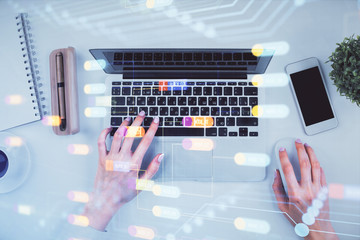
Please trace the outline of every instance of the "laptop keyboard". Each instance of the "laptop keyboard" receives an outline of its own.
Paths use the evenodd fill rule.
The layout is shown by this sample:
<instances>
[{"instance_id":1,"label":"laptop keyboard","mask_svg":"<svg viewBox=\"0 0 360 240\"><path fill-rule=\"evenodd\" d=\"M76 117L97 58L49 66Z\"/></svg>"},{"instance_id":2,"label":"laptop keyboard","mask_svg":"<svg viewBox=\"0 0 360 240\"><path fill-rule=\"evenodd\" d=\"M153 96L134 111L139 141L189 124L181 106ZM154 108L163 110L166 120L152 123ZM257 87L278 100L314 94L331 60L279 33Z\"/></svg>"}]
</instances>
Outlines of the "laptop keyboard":
<instances>
[{"instance_id":1,"label":"laptop keyboard","mask_svg":"<svg viewBox=\"0 0 360 240\"><path fill-rule=\"evenodd\" d=\"M146 131L155 116L160 117L159 128L155 136L176 136L239 137L258 137L258 118L252 115L252 108L258 104L258 88L246 81L219 82L207 81L186 82L180 81L124 81L122 82L112 82L111 98L111 126L113 127L112 136L118 127L126 117L130 116L132 120L137 116L140 111L145 111L146 115L142 125ZM204 124L205 127L191 127L187 126L185 120L190 118L193 120ZM209 121L212 125L205 125Z\"/></svg>"}]
</instances>

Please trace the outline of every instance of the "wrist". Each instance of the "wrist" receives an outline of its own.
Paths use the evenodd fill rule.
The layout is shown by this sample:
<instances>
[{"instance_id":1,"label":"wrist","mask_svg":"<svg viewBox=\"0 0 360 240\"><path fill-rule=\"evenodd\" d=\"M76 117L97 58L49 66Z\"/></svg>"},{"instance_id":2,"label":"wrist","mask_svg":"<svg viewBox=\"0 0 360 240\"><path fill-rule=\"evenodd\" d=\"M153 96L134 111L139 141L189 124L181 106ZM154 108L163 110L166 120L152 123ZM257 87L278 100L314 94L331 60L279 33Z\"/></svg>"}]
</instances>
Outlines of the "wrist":
<instances>
[{"instance_id":1,"label":"wrist","mask_svg":"<svg viewBox=\"0 0 360 240\"><path fill-rule=\"evenodd\" d=\"M108 206L99 207L94 205L94 204L90 202L88 203L87 203L82 214L83 216L87 217L89 221L89 225L88 226L100 231L105 231L105 229L115 213L116 213L117 209L114 209Z\"/></svg>"},{"instance_id":2,"label":"wrist","mask_svg":"<svg viewBox=\"0 0 360 240\"><path fill-rule=\"evenodd\" d=\"M326 223L326 224L320 227L311 228L310 231L309 235L303 239L310 240L332 240L337 240L339 239L336 234L335 231L330 223Z\"/></svg>"}]
</instances>

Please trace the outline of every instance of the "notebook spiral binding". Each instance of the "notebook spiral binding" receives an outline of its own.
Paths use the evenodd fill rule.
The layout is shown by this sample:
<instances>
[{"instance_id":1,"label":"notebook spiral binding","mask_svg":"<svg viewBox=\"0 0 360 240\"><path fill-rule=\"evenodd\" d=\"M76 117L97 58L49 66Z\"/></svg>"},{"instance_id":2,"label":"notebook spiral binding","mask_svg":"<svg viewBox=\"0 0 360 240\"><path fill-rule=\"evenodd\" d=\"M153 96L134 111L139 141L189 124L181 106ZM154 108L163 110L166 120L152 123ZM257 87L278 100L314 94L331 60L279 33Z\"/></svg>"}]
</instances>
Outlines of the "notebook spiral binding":
<instances>
[{"instance_id":1,"label":"notebook spiral binding","mask_svg":"<svg viewBox=\"0 0 360 240\"><path fill-rule=\"evenodd\" d=\"M25 69L27 72L27 77L29 77L28 82L30 90L34 89L34 93L31 93L32 101L34 104L34 110L38 110L39 113L35 113L35 116L41 115L40 116L42 119L46 114L47 116L46 107L43 103L45 101L45 97L43 97L43 91L39 91L42 86L41 79L39 75L38 65L36 63L37 61L35 48L32 37L30 23L28 19L28 15L25 13L21 13L16 17L18 29L20 42L22 47Z\"/></svg>"}]
</instances>

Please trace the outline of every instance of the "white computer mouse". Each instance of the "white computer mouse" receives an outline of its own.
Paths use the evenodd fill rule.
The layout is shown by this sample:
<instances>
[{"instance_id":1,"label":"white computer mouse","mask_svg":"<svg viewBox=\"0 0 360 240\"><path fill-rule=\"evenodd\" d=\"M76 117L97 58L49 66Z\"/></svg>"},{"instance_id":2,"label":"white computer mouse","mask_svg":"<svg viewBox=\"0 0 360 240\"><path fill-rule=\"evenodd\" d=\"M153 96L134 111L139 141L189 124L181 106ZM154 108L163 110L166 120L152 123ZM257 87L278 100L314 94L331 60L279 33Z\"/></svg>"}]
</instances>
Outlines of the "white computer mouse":
<instances>
[{"instance_id":1,"label":"white computer mouse","mask_svg":"<svg viewBox=\"0 0 360 240\"><path fill-rule=\"evenodd\" d=\"M289 158L291 164L292 164L296 178L299 182L301 179L301 175L299 161L296 148L295 145L295 138L289 138L291 137L287 138L283 138L276 142L274 149L274 153L277 165L278 170L279 169L283 185L287 195L288 193L287 188L287 184L285 178L282 167L281 166L279 155L279 150L281 147L285 148Z\"/></svg>"}]
</instances>

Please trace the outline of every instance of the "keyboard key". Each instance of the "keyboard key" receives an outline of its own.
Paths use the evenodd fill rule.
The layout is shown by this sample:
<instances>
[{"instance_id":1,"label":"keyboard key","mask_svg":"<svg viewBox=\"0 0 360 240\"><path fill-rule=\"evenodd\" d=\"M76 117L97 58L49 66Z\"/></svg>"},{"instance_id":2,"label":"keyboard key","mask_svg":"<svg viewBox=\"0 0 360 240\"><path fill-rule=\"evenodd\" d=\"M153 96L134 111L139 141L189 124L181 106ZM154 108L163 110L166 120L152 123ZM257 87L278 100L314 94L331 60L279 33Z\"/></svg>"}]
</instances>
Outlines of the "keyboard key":
<instances>
[{"instance_id":1,"label":"keyboard key","mask_svg":"<svg viewBox=\"0 0 360 240\"><path fill-rule=\"evenodd\" d=\"M247 82L238 82L238 85L241 86L246 86L247 84Z\"/></svg>"},{"instance_id":2,"label":"keyboard key","mask_svg":"<svg viewBox=\"0 0 360 240\"><path fill-rule=\"evenodd\" d=\"M258 98L256 97L249 97L249 105L253 107L254 106L258 105Z\"/></svg>"},{"instance_id":3,"label":"keyboard key","mask_svg":"<svg viewBox=\"0 0 360 240\"><path fill-rule=\"evenodd\" d=\"M137 116L138 114L138 107L129 107L129 115L132 116Z\"/></svg>"},{"instance_id":4,"label":"keyboard key","mask_svg":"<svg viewBox=\"0 0 360 240\"><path fill-rule=\"evenodd\" d=\"M153 57L152 53L145 53L144 56L144 60L147 61L152 61L153 60L152 55Z\"/></svg>"},{"instance_id":5,"label":"keyboard key","mask_svg":"<svg viewBox=\"0 0 360 240\"><path fill-rule=\"evenodd\" d=\"M216 82L207 82L206 85L211 86L217 85L216 84Z\"/></svg>"},{"instance_id":6,"label":"keyboard key","mask_svg":"<svg viewBox=\"0 0 360 240\"><path fill-rule=\"evenodd\" d=\"M224 95L229 95L227 96L232 95L232 89L234 88L230 87L224 87Z\"/></svg>"},{"instance_id":7,"label":"keyboard key","mask_svg":"<svg viewBox=\"0 0 360 240\"><path fill-rule=\"evenodd\" d=\"M112 85L121 85L121 82L112 82Z\"/></svg>"},{"instance_id":8,"label":"keyboard key","mask_svg":"<svg viewBox=\"0 0 360 240\"><path fill-rule=\"evenodd\" d=\"M151 87L142 87L142 95L151 95Z\"/></svg>"},{"instance_id":9,"label":"keyboard key","mask_svg":"<svg viewBox=\"0 0 360 240\"><path fill-rule=\"evenodd\" d=\"M257 95L258 93L258 88L256 87L244 87L244 95Z\"/></svg>"},{"instance_id":10,"label":"keyboard key","mask_svg":"<svg viewBox=\"0 0 360 240\"><path fill-rule=\"evenodd\" d=\"M199 85L204 86L205 84L205 82L196 82L196 85Z\"/></svg>"},{"instance_id":11,"label":"keyboard key","mask_svg":"<svg viewBox=\"0 0 360 240\"><path fill-rule=\"evenodd\" d=\"M247 118L243 117L237 117L237 126L258 126L258 118L254 118L248 117Z\"/></svg>"},{"instance_id":12,"label":"keyboard key","mask_svg":"<svg viewBox=\"0 0 360 240\"><path fill-rule=\"evenodd\" d=\"M208 100L208 105L212 106L216 106L217 104L217 98L215 97L209 97Z\"/></svg>"},{"instance_id":13,"label":"keyboard key","mask_svg":"<svg viewBox=\"0 0 360 240\"><path fill-rule=\"evenodd\" d=\"M175 126L182 126L182 121L183 117L175 117Z\"/></svg>"},{"instance_id":14,"label":"keyboard key","mask_svg":"<svg viewBox=\"0 0 360 240\"><path fill-rule=\"evenodd\" d=\"M163 53L154 53L154 60L157 61L162 61Z\"/></svg>"},{"instance_id":15,"label":"keyboard key","mask_svg":"<svg viewBox=\"0 0 360 240\"><path fill-rule=\"evenodd\" d=\"M204 87L203 91L203 95L212 95L212 88L210 87Z\"/></svg>"},{"instance_id":16,"label":"keyboard key","mask_svg":"<svg viewBox=\"0 0 360 240\"><path fill-rule=\"evenodd\" d=\"M212 59L212 53L204 53L204 57L203 55L205 61L211 61Z\"/></svg>"},{"instance_id":17,"label":"keyboard key","mask_svg":"<svg viewBox=\"0 0 360 240\"><path fill-rule=\"evenodd\" d=\"M222 107L221 110L221 116L230 116L230 108L228 107Z\"/></svg>"},{"instance_id":18,"label":"keyboard key","mask_svg":"<svg viewBox=\"0 0 360 240\"><path fill-rule=\"evenodd\" d=\"M242 116L250 116L250 107L242 107L241 112L242 110Z\"/></svg>"},{"instance_id":19,"label":"keyboard key","mask_svg":"<svg viewBox=\"0 0 360 240\"><path fill-rule=\"evenodd\" d=\"M188 116L189 114L189 107L180 107L180 115L183 116Z\"/></svg>"},{"instance_id":20,"label":"keyboard key","mask_svg":"<svg viewBox=\"0 0 360 240\"><path fill-rule=\"evenodd\" d=\"M221 96L222 94L222 87L214 87L214 95L217 96Z\"/></svg>"},{"instance_id":21,"label":"keyboard key","mask_svg":"<svg viewBox=\"0 0 360 240\"><path fill-rule=\"evenodd\" d=\"M235 118L233 117L229 117L227 118L226 119L226 125L229 126L235 126Z\"/></svg>"},{"instance_id":22,"label":"keyboard key","mask_svg":"<svg viewBox=\"0 0 360 240\"><path fill-rule=\"evenodd\" d=\"M157 105L158 105L162 106L160 105L166 105L166 97L157 97Z\"/></svg>"},{"instance_id":23,"label":"keyboard key","mask_svg":"<svg viewBox=\"0 0 360 240\"><path fill-rule=\"evenodd\" d=\"M242 60L242 53L233 53L233 60Z\"/></svg>"},{"instance_id":24,"label":"keyboard key","mask_svg":"<svg viewBox=\"0 0 360 240\"><path fill-rule=\"evenodd\" d=\"M207 98L205 97L198 97L198 105L201 106L207 105Z\"/></svg>"},{"instance_id":25,"label":"keyboard key","mask_svg":"<svg viewBox=\"0 0 360 240\"><path fill-rule=\"evenodd\" d=\"M122 95L130 95L131 93L131 88L129 87L123 87L122 90Z\"/></svg>"},{"instance_id":26,"label":"keyboard key","mask_svg":"<svg viewBox=\"0 0 360 240\"><path fill-rule=\"evenodd\" d=\"M214 53L213 55L213 59L216 61L221 61L222 59L222 53Z\"/></svg>"},{"instance_id":27,"label":"keyboard key","mask_svg":"<svg viewBox=\"0 0 360 240\"><path fill-rule=\"evenodd\" d=\"M248 128L239 128L239 136L248 136Z\"/></svg>"},{"instance_id":28,"label":"keyboard key","mask_svg":"<svg viewBox=\"0 0 360 240\"><path fill-rule=\"evenodd\" d=\"M190 111L190 115L193 116L199 116L199 110L200 112L199 107L191 107Z\"/></svg>"},{"instance_id":29,"label":"keyboard key","mask_svg":"<svg viewBox=\"0 0 360 240\"><path fill-rule=\"evenodd\" d=\"M124 56L124 60L131 61L133 58L133 53L125 53Z\"/></svg>"},{"instance_id":30,"label":"keyboard key","mask_svg":"<svg viewBox=\"0 0 360 240\"><path fill-rule=\"evenodd\" d=\"M211 116L219 116L220 114L220 108L218 107L211 107Z\"/></svg>"},{"instance_id":31,"label":"keyboard key","mask_svg":"<svg viewBox=\"0 0 360 240\"><path fill-rule=\"evenodd\" d=\"M218 136L227 136L227 128L218 128Z\"/></svg>"},{"instance_id":32,"label":"keyboard key","mask_svg":"<svg viewBox=\"0 0 360 240\"><path fill-rule=\"evenodd\" d=\"M193 95L202 95L202 88L200 87L194 87L193 90Z\"/></svg>"},{"instance_id":33,"label":"keyboard key","mask_svg":"<svg viewBox=\"0 0 360 240\"><path fill-rule=\"evenodd\" d=\"M249 136L258 136L258 132L251 132L250 131Z\"/></svg>"},{"instance_id":34,"label":"keyboard key","mask_svg":"<svg viewBox=\"0 0 360 240\"><path fill-rule=\"evenodd\" d=\"M236 137L237 136L237 132L229 132L229 136Z\"/></svg>"},{"instance_id":35,"label":"keyboard key","mask_svg":"<svg viewBox=\"0 0 360 240\"><path fill-rule=\"evenodd\" d=\"M170 115L173 116L178 116L179 114L179 108L177 107L170 107Z\"/></svg>"},{"instance_id":36,"label":"keyboard key","mask_svg":"<svg viewBox=\"0 0 360 240\"><path fill-rule=\"evenodd\" d=\"M150 107L149 110L149 115L151 116L155 116L159 115L158 111L158 107Z\"/></svg>"},{"instance_id":37,"label":"keyboard key","mask_svg":"<svg viewBox=\"0 0 360 240\"><path fill-rule=\"evenodd\" d=\"M132 95L141 95L141 87L133 87L132 90Z\"/></svg>"},{"instance_id":38,"label":"keyboard key","mask_svg":"<svg viewBox=\"0 0 360 240\"><path fill-rule=\"evenodd\" d=\"M196 106L197 104L197 98L195 97L188 97L188 105L191 106Z\"/></svg>"},{"instance_id":39,"label":"keyboard key","mask_svg":"<svg viewBox=\"0 0 360 240\"><path fill-rule=\"evenodd\" d=\"M112 87L112 95L120 95L120 87Z\"/></svg>"},{"instance_id":40,"label":"keyboard key","mask_svg":"<svg viewBox=\"0 0 360 240\"><path fill-rule=\"evenodd\" d=\"M235 82L228 82L229 87L230 86L234 86L238 84Z\"/></svg>"},{"instance_id":41,"label":"keyboard key","mask_svg":"<svg viewBox=\"0 0 360 240\"><path fill-rule=\"evenodd\" d=\"M193 86L195 85L195 82L187 82L186 85Z\"/></svg>"},{"instance_id":42,"label":"keyboard key","mask_svg":"<svg viewBox=\"0 0 360 240\"><path fill-rule=\"evenodd\" d=\"M167 101L168 99L168 105L176 105L176 97L168 97Z\"/></svg>"},{"instance_id":43,"label":"keyboard key","mask_svg":"<svg viewBox=\"0 0 360 240\"><path fill-rule=\"evenodd\" d=\"M111 126L120 126L122 122L122 117L111 117Z\"/></svg>"},{"instance_id":44,"label":"keyboard key","mask_svg":"<svg viewBox=\"0 0 360 240\"><path fill-rule=\"evenodd\" d=\"M123 85L128 85L128 86L132 85L132 82L123 82Z\"/></svg>"},{"instance_id":45,"label":"keyboard key","mask_svg":"<svg viewBox=\"0 0 360 240\"><path fill-rule=\"evenodd\" d=\"M226 85L226 82L217 82L217 85L220 86Z\"/></svg>"},{"instance_id":46,"label":"keyboard key","mask_svg":"<svg viewBox=\"0 0 360 240\"><path fill-rule=\"evenodd\" d=\"M111 115L116 116L127 116L128 114L127 109L129 108L125 107L112 107L111 110Z\"/></svg>"},{"instance_id":47,"label":"keyboard key","mask_svg":"<svg viewBox=\"0 0 360 240\"><path fill-rule=\"evenodd\" d=\"M172 127L168 128L164 127L159 127L155 135L156 136L204 136L204 128L195 128L177 127ZM147 127L143 129L145 129L146 132L148 129L148 127Z\"/></svg>"},{"instance_id":48,"label":"keyboard key","mask_svg":"<svg viewBox=\"0 0 360 240\"><path fill-rule=\"evenodd\" d=\"M182 106L187 104L187 100L186 97L178 97L178 105Z\"/></svg>"},{"instance_id":49,"label":"keyboard key","mask_svg":"<svg viewBox=\"0 0 360 240\"><path fill-rule=\"evenodd\" d=\"M237 101L238 103L237 99L238 101L237 97L229 97L229 105L232 106L237 106Z\"/></svg>"},{"instance_id":50,"label":"keyboard key","mask_svg":"<svg viewBox=\"0 0 360 240\"><path fill-rule=\"evenodd\" d=\"M144 120L143 125L146 126L150 126L153 120L153 118L151 117L145 117Z\"/></svg>"},{"instance_id":51,"label":"keyboard key","mask_svg":"<svg viewBox=\"0 0 360 240\"><path fill-rule=\"evenodd\" d=\"M179 96L177 95L182 95L181 87L174 87L173 91L173 95Z\"/></svg>"},{"instance_id":52,"label":"keyboard key","mask_svg":"<svg viewBox=\"0 0 360 240\"><path fill-rule=\"evenodd\" d=\"M137 97L137 105L145 105L146 99L145 97Z\"/></svg>"},{"instance_id":53,"label":"keyboard key","mask_svg":"<svg viewBox=\"0 0 360 240\"><path fill-rule=\"evenodd\" d=\"M183 95L190 96L188 95L192 95L192 87L184 87L183 90Z\"/></svg>"},{"instance_id":54,"label":"keyboard key","mask_svg":"<svg viewBox=\"0 0 360 240\"><path fill-rule=\"evenodd\" d=\"M172 94L171 87L164 87L166 88L161 91L163 95L164 95L168 96Z\"/></svg>"},{"instance_id":55,"label":"keyboard key","mask_svg":"<svg viewBox=\"0 0 360 240\"><path fill-rule=\"evenodd\" d=\"M191 61L192 59L192 53L184 53L184 61Z\"/></svg>"},{"instance_id":56,"label":"keyboard key","mask_svg":"<svg viewBox=\"0 0 360 240\"><path fill-rule=\"evenodd\" d=\"M210 112L210 111L209 107L201 107L201 116L209 116Z\"/></svg>"},{"instance_id":57,"label":"keyboard key","mask_svg":"<svg viewBox=\"0 0 360 240\"><path fill-rule=\"evenodd\" d=\"M112 105L125 105L125 97L112 97Z\"/></svg>"},{"instance_id":58,"label":"keyboard key","mask_svg":"<svg viewBox=\"0 0 360 240\"><path fill-rule=\"evenodd\" d=\"M127 105L135 105L135 97L127 97Z\"/></svg>"},{"instance_id":59,"label":"keyboard key","mask_svg":"<svg viewBox=\"0 0 360 240\"><path fill-rule=\"evenodd\" d=\"M167 116L169 113L169 108L167 107L160 107L160 116Z\"/></svg>"},{"instance_id":60,"label":"keyboard key","mask_svg":"<svg viewBox=\"0 0 360 240\"><path fill-rule=\"evenodd\" d=\"M244 53L244 60L257 60L257 57L255 56L251 53Z\"/></svg>"},{"instance_id":61,"label":"keyboard key","mask_svg":"<svg viewBox=\"0 0 360 240\"><path fill-rule=\"evenodd\" d=\"M202 53L194 53L194 60L197 61L201 61L202 59Z\"/></svg>"},{"instance_id":62,"label":"keyboard key","mask_svg":"<svg viewBox=\"0 0 360 240\"><path fill-rule=\"evenodd\" d=\"M142 111L146 112L145 113L145 115L148 115L148 107L139 107L139 113Z\"/></svg>"},{"instance_id":63,"label":"keyboard key","mask_svg":"<svg viewBox=\"0 0 360 240\"><path fill-rule=\"evenodd\" d=\"M226 106L228 104L227 101L227 97L219 97L219 105L222 106Z\"/></svg>"},{"instance_id":64,"label":"keyboard key","mask_svg":"<svg viewBox=\"0 0 360 240\"><path fill-rule=\"evenodd\" d=\"M143 55L142 53L134 53L134 60L137 61L142 61Z\"/></svg>"},{"instance_id":65,"label":"keyboard key","mask_svg":"<svg viewBox=\"0 0 360 240\"><path fill-rule=\"evenodd\" d=\"M242 95L242 87L234 87L234 94L235 96L239 96Z\"/></svg>"},{"instance_id":66,"label":"keyboard key","mask_svg":"<svg viewBox=\"0 0 360 240\"><path fill-rule=\"evenodd\" d=\"M232 54L230 53L223 53L223 60L227 61L232 60Z\"/></svg>"},{"instance_id":67,"label":"keyboard key","mask_svg":"<svg viewBox=\"0 0 360 240\"><path fill-rule=\"evenodd\" d=\"M240 116L240 107L232 107L231 110L231 115L234 116Z\"/></svg>"},{"instance_id":68,"label":"keyboard key","mask_svg":"<svg viewBox=\"0 0 360 240\"><path fill-rule=\"evenodd\" d=\"M167 61L173 61L173 54L171 53L165 53L164 56L164 60Z\"/></svg>"},{"instance_id":69,"label":"keyboard key","mask_svg":"<svg viewBox=\"0 0 360 240\"><path fill-rule=\"evenodd\" d=\"M161 95L161 90L160 92L159 87L152 87L152 94L155 95Z\"/></svg>"},{"instance_id":70,"label":"keyboard key","mask_svg":"<svg viewBox=\"0 0 360 240\"><path fill-rule=\"evenodd\" d=\"M173 117L165 117L164 122L164 126L173 126L174 125L174 121Z\"/></svg>"},{"instance_id":71,"label":"keyboard key","mask_svg":"<svg viewBox=\"0 0 360 240\"><path fill-rule=\"evenodd\" d=\"M246 97L239 97L239 105L242 106L247 106L248 104L248 98Z\"/></svg>"},{"instance_id":72,"label":"keyboard key","mask_svg":"<svg viewBox=\"0 0 360 240\"><path fill-rule=\"evenodd\" d=\"M225 126L225 118L223 117L217 117L216 120L216 126Z\"/></svg>"},{"instance_id":73,"label":"keyboard key","mask_svg":"<svg viewBox=\"0 0 360 240\"><path fill-rule=\"evenodd\" d=\"M163 121L164 123L163 119L164 121L163 117L159 117L159 126L163 126Z\"/></svg>"},{"instance_id":74,"label":"keyboard key","mask_svg":"<svg viewBox=\"0 0 360 240\"><path fill-rule=\"evenodd\" d=\"M147 97L147 105L156 105L156 97Z\"/></svg>"},{"instance_id":75,"label":"keyboard key","mask_svg":"<svg viewBox=\"0 0 360 240\"><path fill-rule=\"evenodd\" d=\"M123 53L114 53L114 60L123 60Z\"/></svg>"},{"instance_id":76,"label":"keyboard key","mask_svg":"<svg viewBox=\"0 0 360 240\"><path fill-rule=\"evenodd\" d=\"M182 57L182 53L175 53L174 56L174 60L177 61L182 61L183 55Z\"/></svg>"},{"instance_id":77,"label":"keyboard key","mask_svg":"<svg viewBox=\"0 0 360 240\"><path fill-rule=\"evenodd\" d=\"M206 136L217 136L217 128L206 128Z\"/></svg>"}]
</instances>

